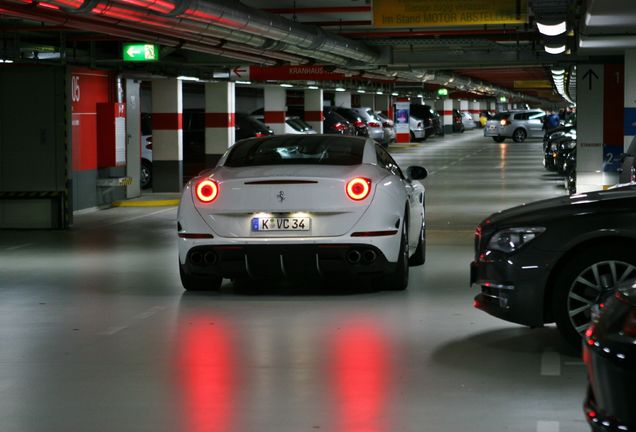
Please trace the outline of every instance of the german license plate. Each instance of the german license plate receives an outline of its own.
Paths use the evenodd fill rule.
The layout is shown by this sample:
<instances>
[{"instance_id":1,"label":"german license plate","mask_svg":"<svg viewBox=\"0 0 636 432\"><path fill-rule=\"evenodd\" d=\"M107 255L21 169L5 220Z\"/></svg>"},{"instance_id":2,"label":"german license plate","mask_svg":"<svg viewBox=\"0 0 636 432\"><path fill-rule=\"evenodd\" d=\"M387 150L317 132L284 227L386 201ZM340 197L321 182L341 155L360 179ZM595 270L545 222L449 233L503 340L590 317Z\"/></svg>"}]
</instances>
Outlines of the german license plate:
<instances>
[{"instance_id":1,"label":"german license plate","mask_svg":"<svg viewBox=\"0 0 636 432\"><path fill-rule=\"evenodd\" d=\"M256 217L251 219L251 229L256 232L265 231L307 231L310 229L311 221L311 217Z\"/></svg>"}]
</instances>

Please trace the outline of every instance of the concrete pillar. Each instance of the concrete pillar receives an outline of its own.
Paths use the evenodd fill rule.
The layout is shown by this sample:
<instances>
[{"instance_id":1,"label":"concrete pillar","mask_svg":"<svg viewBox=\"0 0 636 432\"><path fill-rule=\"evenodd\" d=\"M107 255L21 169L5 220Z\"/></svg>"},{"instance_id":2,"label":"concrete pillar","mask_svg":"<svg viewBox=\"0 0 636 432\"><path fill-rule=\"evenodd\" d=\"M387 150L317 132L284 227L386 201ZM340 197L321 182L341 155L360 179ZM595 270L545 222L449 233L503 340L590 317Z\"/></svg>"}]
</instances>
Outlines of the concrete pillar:
<instances>
[{"instance_id":1,"label":"concrete pillar","mask_svg":"<svg viewBox=\"0 0 636 432\"><path fill-rule=\"evenodd\" d=\"M279 86L268 86L264 88L264 123L269 126L276 135L283 134L285 133L286 101L286 89Z\"/></svg>"},{"instance_id":2,"label":"concrete pillar","mask_svg":"<svg viewBox=\"0 0 636 432\"><path fill-rule=\"evenodd\" d=\"M627 154L628 150L634 151L636 147L636 50L626 50L625 53L624 75L625 79L624 100L624 123L623 152ZM632 178L631 173L627 171L620 176L623 182L631 181Z\"/></svg>"},{"instance_id":3,"label":"concrete pillar","mask_svg":"<svg viewBox=\"0 0 636 432\"><path fill-rule=\"evenodd\" d=\"M469 112L469 101L467 100L460 100L459 103L459 110L462 111Z\"/></svg>"},{"instance_id":4,"label":"concrete pillar","mask_svg":"<svg viewBox=\"0 0 636 432\"><path fill-rule=\"evenodd\" d=\"M318 133L323 133L323 89L309 89L304 91L304 120L313 127L314 130Z\"/></svg>"},{"instance_id":5,"label":"concrete pillar","mask_svg":"<svg viewBox=\"0 0 636 432\"><path fill-rule=\"evenodd\" d=\"M623 124L623 97L631 94L632 90L625 88L623 80L624 72L635 73L634 64L631 56L626 56L626 66L609 64L578 65L577 74L580 78L577 89L577 193L583 193L600 189L616 183L618 179L615 161L623 149L625 139ZM629 60L633 63L628 66Z\"/></svg>"},{"instance_id":6,"label":"concrete pillar","mask_svg":"<svg viewBox=\"0 0 636 432\"><path fill-rule=\"evenodd\" d=\"M443 129L445 134L452 133L453 129L452 115L453 113L453 99L444 99L442 102L442 109L440 113L442 115L443 125Z\"/></svg>"},{"instance_id":7,"label":"concrete pillar","mask_svg":"<svg viewBox=\"0 0 636 432\"><path fill-rule=\"evenodd\" d=\"M360 94L360 107L369 107L373 110L375 111L375 95L373 94Z\"/></svg>"},{"instance_id":8,"label":"concrete pillar","mask_svg":"<svg viewBox=\"0 0 636 432\"><path fill-rule=\"evenodd\" d=\"M383 94L381 95L376 94L375 97L375 104L376 110L379 110L388 115L389 112L392 112L392 108L390 102L391 97L392 96ZM392 115L388 117L392 118Z\"/></svg>"},{"instance_id":9,"label":"concrete pillar","mask_svg":"<svg viewBox=\"0 0 636 432\"><path fill-rule=\"evenodd\" d=\"M235 141L235 82L212 82L205 84L205 164L206 168L215 166L219 159L225 152Z\"/></svg>"},{"instance_id":10,"label":"concrete pillar","mask_svg":"<svg viewBox=\"0 0 636 432\"><path fill-rule=\"evenodd\" d=\"M181 192L183 181L183 159L182 104L182 81L175 79L158 79L152 81L152 116L153 138L153 192Z\"/></svg>"},{"instance_id":11,"label":"concrete pillar","mask_svg":"<svg viewBox=\"0 0 636 432\"><path fill-rule=\"evenodd\" d=\"M146 145L146 143L141 143L141 116L140 85L138 81L131 79L126 79L125 84L126 106L126 176L133 178L132 184L126 187L126 198L140 197L141 193L140 183L141 161L141 145Z\"/></svg>"},{"instance_id":12,"label":"concrete pillar","mask_svg":"<svg viewBox=\"0 0 636 432\"><path fill-rule=\"evenodd\" d=\"M497 105L496 101L490 101L488 104L488 110L492 112L498 111L497 110Z\"/></svg>"},{"instance_id":13,"label":"concrete pillar","mask_svg":"<svg viewBox=\"0 0 636 432\"><path fill-rule=\"evenodd\" d=\"M352 93L344 91L346 92L336 92L335 95L335 106L338 107L351 108L351 94Z\"/></svg>"},{"instance_id":14,"label":"concrete pillar","mask_svg":"<svg viewBox=\"0 0 636 432\"><path fill-rule=\"evenodd\" d=\"M484 102L480 101L472 101L474 102L470 102L470 106L469 111L476 125L479 125L479 120L480 112L484 110L485 110Z\"/></svg>"}]
</instances>

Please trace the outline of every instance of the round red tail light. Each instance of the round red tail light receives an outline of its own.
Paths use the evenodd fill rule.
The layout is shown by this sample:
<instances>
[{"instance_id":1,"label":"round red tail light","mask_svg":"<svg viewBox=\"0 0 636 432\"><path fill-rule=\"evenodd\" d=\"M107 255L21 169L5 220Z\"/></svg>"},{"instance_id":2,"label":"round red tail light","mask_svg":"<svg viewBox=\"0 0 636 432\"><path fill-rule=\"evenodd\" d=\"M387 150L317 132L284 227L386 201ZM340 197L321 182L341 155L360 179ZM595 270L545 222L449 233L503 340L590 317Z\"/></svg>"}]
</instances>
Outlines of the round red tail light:
<instances>
[{"instance_id":1,"label":"round red tail light","mask_svg":"<svg viewBox=\"0 0 636 432\"><path fill-rule=\"evenodd\" d=\"M219 186L217 182L213 180L208 179L204 179L197 184L195 190L197 199L204 203L210 203L214 201L218 197L219 193Z\"/></svg>"},{"instance_id":2,"label":"round red tail light","mask_svg":"<svg viewBox=\"0 0 636 432\"><path fill-rule=\"evenodd\" d=\"M355 201L359 201L364 199L370 194L371 188L371 180L366 178L360 177L356 177L347 182L346 187L346 193L349 198Z\"/></svg>"}]
</instances>

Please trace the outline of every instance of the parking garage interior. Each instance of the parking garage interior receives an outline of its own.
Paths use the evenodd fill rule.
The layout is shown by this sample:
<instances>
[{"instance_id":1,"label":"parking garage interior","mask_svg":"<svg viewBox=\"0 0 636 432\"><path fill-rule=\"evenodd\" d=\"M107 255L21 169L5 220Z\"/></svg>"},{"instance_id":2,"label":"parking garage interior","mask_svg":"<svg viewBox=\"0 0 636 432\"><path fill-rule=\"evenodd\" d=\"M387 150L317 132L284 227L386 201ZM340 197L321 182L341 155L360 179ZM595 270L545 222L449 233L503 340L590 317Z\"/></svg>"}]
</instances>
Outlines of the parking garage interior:
<instances>
[{"instance_id":1,"label":"parking garage interior","mask_svg":"<svg viewBox=\"0 0 636 432\"><path fill-rule=\"evenodd\" d=\"M308 1L2 0L0 8L0 432L93 431L497 431L576 432L590 429L583 407L589 383L581 353L565 341L554 324L528 327L498 319L476 308L469 264L475 259L475 228L492 214L539 200L575 196L634 182L633 154L636 114L636 6L632 1L564 0L328 0L318 4ZM220 290L185 291L179 278L177 223L181 194L202 170L213 168L247 129L238 118L254 119L267 129L250 136L309 133L296 127L295 118L316 134L326 133L326 113L365 109L379 114L377 127L394 131L377 140L402 168L425 167L426 263L411 269L406 291L387 291L358 280L223 279ZM548 171L546 157L547 118L552 114L577 134L575 168ZM521 135L489 136L489 122L499 123L501 114L529 113L538 120ZM353 122L336 133L358 133ZM417 118L424 106L431 118Z\"/></svg>"}]
</instances>

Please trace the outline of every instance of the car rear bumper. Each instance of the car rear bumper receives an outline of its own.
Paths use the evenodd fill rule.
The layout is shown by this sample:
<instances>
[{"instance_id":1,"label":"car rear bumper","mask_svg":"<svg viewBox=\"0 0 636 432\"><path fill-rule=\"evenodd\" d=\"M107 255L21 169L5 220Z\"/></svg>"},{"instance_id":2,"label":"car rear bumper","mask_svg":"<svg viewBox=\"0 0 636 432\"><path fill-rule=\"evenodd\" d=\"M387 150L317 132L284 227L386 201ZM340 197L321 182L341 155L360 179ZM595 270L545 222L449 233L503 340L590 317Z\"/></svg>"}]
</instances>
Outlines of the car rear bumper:
<instances>
[{"instance_id":1,"label":"car rear bumper","mask_svg":"<svg viewBox=\"0 0 636 432\"><path fill-rule=\"evenodd\" d=\"M286 244L264 245L247 244L241 245L203 245L192 247L186 254L183 269L188 274L199 276L220 276L226 278L240 278L244 277L273 279L282 278L332 277L361 276L373 277L387 274L395 270L396 263L389 262L379 248L372 245L358 244L332 244Z\"/></svg>"}]
</instances>

